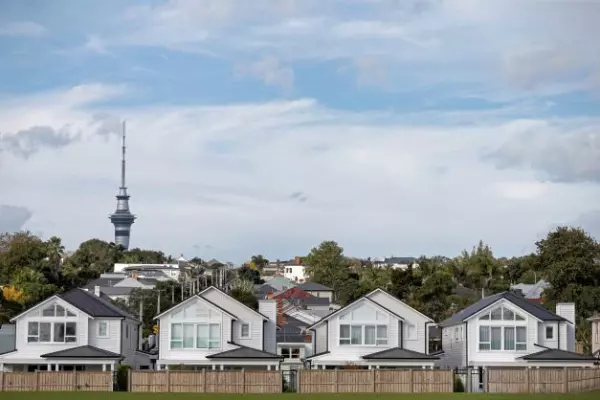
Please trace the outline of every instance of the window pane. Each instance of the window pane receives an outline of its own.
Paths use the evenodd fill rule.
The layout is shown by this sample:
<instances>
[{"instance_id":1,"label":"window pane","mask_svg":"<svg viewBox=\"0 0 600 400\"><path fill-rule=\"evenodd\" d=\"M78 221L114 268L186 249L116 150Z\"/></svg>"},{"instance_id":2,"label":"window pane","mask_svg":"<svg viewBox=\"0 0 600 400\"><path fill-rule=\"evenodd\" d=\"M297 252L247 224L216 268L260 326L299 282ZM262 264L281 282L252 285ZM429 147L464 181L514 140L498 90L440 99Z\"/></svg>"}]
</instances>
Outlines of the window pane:
<instances>
[{"instance_id":1,"label":"window pane","mask_svg":"<svg viewBox=\"0 0 600 400\"><path fill-rule=\"evenodd\" d=\"M182 325L180 324L171 324L171 339L174 340L182 340L183 334Z\"/></svg>"},{"instance_id":2,"label":"window pane","mask_svg":"<svg viewBox=\"0 0 600 400\"><path fill-rule=\"evenodd\" d=\"M56 342L64 342L65 338L65 323L54 323L54 337L53 341Z\"/></svg>"},{"instance_id":3,"label":"window pane","mask_svg":"<svg viewBox=\"0 0 600 400\"><path fill-rule=\"evenodd\" d=\"M300 349L298 348L293 348L291 352L291 357L294 358L299 358L300 356Z\"/></svg>"},{"instance_id":4,"label":"window pane","mask_svg":"<svg viewBox=\"0 0 600 400\"><path fill-rule=\"evenodd\" d=\"M172 340L171 343L171 348L174 349L178 349L182 348L182 341Z\"/></svg>"},{"instance_id":5,"label":"window pane","mask_svg":"<svg viewBox=\"0 0 600 400\"><path fill-rule=\"evenodd\" d=\"M546 339L553 339L553 327L546 327Z\"/></svg>"},{"instance_id":6,"label":"window pane","mask_svg":"<svg viewBox=\"0 0 600 400\"><path fill-rule=\"evenodd\" d=\"M377 338L380 339L387 339L387 326L381 325L379 326L377 326Z\"/></svg>"},{"instance_id":7,"label":"window pane","mask_svg":"<svg viewBox=\"0 0 600 400\"><path fill-rule=\"evenodd\" d=\"M517 327L516 330L516 342L521 343L525 343L527 339L527 336L526 327Z\"/></svg>"},{"instance_id":8,"label":"window pane","mask_svg":"<svg viewBox=\"0 0 600 400\"><path fill-rule=\"evenodd\" d=\"M490 316L489 317L489 313L487 313L485 314L478 319L482 320L489 320Z\"/></svg>"},{"instance_id":9,"label":"window pane","mask_svg":"<svg viewBox=\"0 0 600 400\"><path fill-rule=\"evenodd\" d=\"M521 321L525 320L525 318L518 314L515 314L516 320L520 320Z\"/></svg>"},{"instance_id":10,"label":"window pane","mask_svg":"<svg viewBox=\"0 0 600 400\"><path fill-rule=\"evenodd\" d=\"M99 336L107 336L107 323L105 322L100 322L99 325Z\"/></svg>"},{"instance_id":11,"label":"window pane","mask_svg":"<svg viewBox=\"0 0 600 400\"><path fill-rule=\"evenodd\" d=\"M247 324L242 324L241 329L241 336L244 337L249 337L249 325Z\"/></svg>"},{"instance_id":12,"label":"window pane","mask_svg":"<svg viewBox=\"0 0 600 400\"><path fill-rule=\"evenodd\" d=\"M197 348L208 348L209 330L208 325L204 324L200 324L198 325L197 326L197 342L196 344Z\"/></svg>"},{"instance_id":13,"label":"window pane","mask_svg":"<svg viewBox=\"0 0 600 400\"><path fill-rule=\"evenodd\" d=\"M514 320L515 315L514 314L512 311L506 308L503 308L503 320L510 320L510 321Z\"/></svg>"},{"instance_id":14,"label":"window pane","mask_svg":"<svg viewBox=\"0 0 600 400\"><path fill-rule=\"evenodd\" d=\"M192 324L184 324L183 329L183 347L186 348L193 348L194 346L194 325Z\"/></svg>"},{"instance_id":15,"label":"window pane","mask_svg":"<svg viewBox=\"0 0 600 400\"><path fill-rule=\"evenodd\" d=\"M527 346L526 343L517 343L516 346L516 350L520 351L524 351L527 350Z\"/></svg>"},{"instance_id":16,"label":"window pane","mask_svg":"<svg viewBox=\"0 0 600 400\"><path fill-rule=\"evenodd\" d=\"M503 308L499 307L491 311L491 320L501 320L502 318L502 309Z\"/></svg>"},{"instance_id":17,"label":"window pane","mask_svg":"<svg viewBox=\"0 0 600 400\"><path fill-rule=\"evenodd\" d=\"M66 313L67 316L71 316L72 317L76 316L75 314L70 311L67 310Z\"/></svg>"},{"instance_id":18,"label":"window pane","mask_svg":"<svg viewBox=\"0 0 600 400\"><path fill-rule=\"evenodd\" d=\"M370 345L374 345L375 343L376 327L373 325L366 325L365 328L365 343L363 344Z\"/></svg>"},{"instance_id":19,"label":"window pane","mask_svg":"<svg viewBox=\"0 0 600 400\"><path fill-rule=\"evenodd\" d=\"M62 306L58 305L56 305L56 316L65 316L65 310Z\"/></svg>"},{"instance_id":20,"label":"window pane","mask_svg":"<svg viewBox=\"0 0 600 400\"><path fill-rule=\"evenodd\" d=\"M515 328L513 327L505 327L504 330L504 350L515 350Z\"/></svg>"},{"instance_id":21,"label":"window pane","mask_svg":"<svg viewBox=\"0 0 600 400\"><path fill-rule=\"evenodd\" d=\"M213 341L220 341L220 325L218 324L210 324L210 340Z\"/></svg>"},{"instance_id":22,"label":"window pane","mask_svg":"<svg viewBox=\"0 0 600 400\"><path fill-rule=\"evenodd\" d=\"M54 316L55 314L54 305L47 307L42 310L42 315L45 316Z\"/></svg>"},{"instance_id":23,"label":"window pane","mask_svg":"<svg viewBox=\"0 0 600 400\"><path fill-rule=\"evenodd\" d=\"M38 327L38 323L36 322L29 322L28 325L28 335L37 336L39 333Z\"/></svg>"},{"instance_id":24,"label":"window pane","mask_svg":"<svg viewBox=\"0 0 600 400\"><path fill-rule=\"evenodd\" d=\"M349 345L350 343L350 339L340 339L340 345Z\"/></svg>"},{"instance_id":25,"label":"window pane","mask_svg":"<svg viewBox=\"0 0 600 400\"><path fill-rule=\"evenodd\" d=\"M479 349L482 350L490 350L490 343L480 343L479 345Z\"/></svg>"},{"instance_id":26,"label":"window pane","mask_svg":"<svg viewBox=\"0 0 600 400\"><path fill-rule=\"evenodd\" d=\"M479 331L479 337L480 342L490 342L490 337L489 330L490 328L486 326L480 326Z\"/></svg>"},{"instance_id":27,"label":"window pane","mask_svg":"<svg viewBox=\"0 0 600 400\"><path fill-rule=\"evenodd\" d=\"M362 326L358 325L360 326L351 326L351 344L362 344Z\"/></svg>"},{"instance_id":28,"label":"window pane","mask_svg":"<svg viewBox=\"0 0 600 400\"><path fill-rule=\"evenodd\" d=\"M76 336L76 323L72 322L68 322L67 324L66 322L66 336Z\"/></svg>"},{"instance_id":29,"label":"window pane","mask_svg":"<svg viewBox=\"0 0 600 400\"><path fill-rule=\"evenodd\" d=\"M340 325L340 338L349 338L350 336L350 326L348 325Z\"/></svg>"},{"instance_id":30,"label":"window pane","mask_svg":"<svg viewBox=\"0 0 600 400\"><path fill-rule=\"evenodd\" d=\"M40 323L39 326L40 338L40 342L50 342L51 338L51 323Z\"/></svg>"},{"instance_id":31,"label":"window pane","mask_svg":"<svg viewBox=\"0 0 600 400\"><path fill-rule=\"evenodd\" d=\"M290 356L290 349L288 348L282 348L282 353L281 353L283 357L289 358Z\"/></svg>"},{"instance_id":32,"label":"window pane","mask_svg":"<svg viewBox=\"0 0 600 400\"><path fill-rule=\"evenodd\" d=\"M494 350L501 350L502 346L502 328L500 327L491 327L491 349Z\"/></svg>"}]
</instances>

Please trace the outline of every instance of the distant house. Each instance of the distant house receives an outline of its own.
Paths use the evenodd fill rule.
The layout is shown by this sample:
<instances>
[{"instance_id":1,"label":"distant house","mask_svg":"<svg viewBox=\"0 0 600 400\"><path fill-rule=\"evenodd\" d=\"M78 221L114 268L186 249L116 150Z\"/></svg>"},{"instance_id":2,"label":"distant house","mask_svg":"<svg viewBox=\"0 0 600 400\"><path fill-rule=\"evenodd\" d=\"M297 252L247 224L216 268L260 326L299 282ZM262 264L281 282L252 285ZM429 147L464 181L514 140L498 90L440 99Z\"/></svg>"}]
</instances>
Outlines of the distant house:
<instances>
[{"instance_id":1,"label":"distant house","mask_svg":"<svg viewBox=\"0 0 600 400\"><path fill-rule=\"evenodd\" d=\"M283 276L279 275L277 275L265 282L269 285L269 286L273 288L277 291L285 290L295 286L295 284L289 279Z\"/></svg>"},{"instance_id":2,"label":"distant house","mask_svg":"<svg viewBox=\"0 0 600 400\"><path fill-rule=\"evenodd\" d=\"M469 383L474 387L483 388L485 370L489 367L556 367L560 366L587 367L593 366L594 358L575 353L575 305L571 303L558 303L555 312L550 311L513 292L503 292L483 299L460 311L441 323L442 331L442 353L440 363L441 367L464 368L475 368L478 372L472 377L478 381Z\"/></svg>"},{"instance_id":3,"label":"distant house","mask_svg":"<svg viewBox=\"0 0 600 400\"><path fill-rule=\"evenodd\" d=\"M296 287L316 297L323 298L328 298L331 303L334 297L334 293L333 289L319 283L313 282L307 282L297 285Z\"/></svg>"},{"instance_id":4,"label":"distant house","mask_svg":"<svg viewBox=\"0 0 600 400\"><path fill-rule=\"evenodd\" d=\"M326 297L317 297L297 287L293 287L288 289L271 294L269 297L276 300L280 299L284 299L293 304L301 308L312 310L321 310L328 311L330 308L330 299Z\"/></svg>"},{"instance_id":5,"label":"distant house","mask_svg":"<svg viewBox=\"0 0 600 400\"><path fill-rule=\"evenodd\" d=\"M311 324L285 314L278 317L280 326L277 332L277 353L283 357L281 367L283 369L299 369L303 368L303 360L312 355L312 335L307 329Z\"/></svg>"},{"instance_id":6,"label":"distant house","mask_svg":"<svg viewBox=\"0 0 600 400\"><path fill-rule=\"evenodd\" d=\"M542 295L544 290L550 287L550 283L544 280L540 280L534 284L527 284L521 283L510 286L512 291L520 291L527 300L540 304L544 301L543 300Z\"/></svg>"},{"instance_id":7,"label":"distant house","mask_svg":"<svg viewBox=\"0 0 600 400\"><path fill-rule=\"evenodd\" d=\"M390 257L388 258L376 258L372 260L373 266L381 268L385 267L389 267L393 269L399 269L403 270L407 269L409 265L415 264L417 258L413 257Z\"/></svg>"},{"instance_id":8,"label":"distant house","mask_svg":"<svg viewBox=\"0 0 600 400\"><path fill-rule=\"evenodd\" d=\"M80 289L74 289L66 293L55 295L32 307L11 320L15 323L16 337L14 349L0 355L0 371L69 370L77 369L92 370L115 370L115 366L122 361L136 368L150 365L149 357L138 351L140 321L114 305L98 291L90 292Z\"/></svg>"}]
</instances>

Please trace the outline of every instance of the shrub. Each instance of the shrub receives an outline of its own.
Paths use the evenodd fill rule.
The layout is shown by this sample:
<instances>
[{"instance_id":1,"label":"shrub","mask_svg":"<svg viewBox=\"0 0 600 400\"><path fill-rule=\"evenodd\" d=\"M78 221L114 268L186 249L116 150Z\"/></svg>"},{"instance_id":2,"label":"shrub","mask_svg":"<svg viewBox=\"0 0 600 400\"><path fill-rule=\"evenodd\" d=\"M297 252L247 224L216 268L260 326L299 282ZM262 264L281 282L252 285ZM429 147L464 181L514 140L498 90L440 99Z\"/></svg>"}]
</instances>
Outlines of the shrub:
<instances>
[{"instance_id":1,"label":"shrub","mask_svg":"<svg viewBox=\"0 0 600 400\"><path fill-rule=\"evenodd\" d=\"M128 373L131 368L128 364L120 364L117 368L116 374L115 391L128 391Z\"/></svg>"},{"instance_id":2,"label":"shrub","mask_svg":"<svg viewBox=\"0 0 600 400\"><path fill-rule=\"evenodd\" d=\"M460 377L455 375L454 379L453 390L455 392L464 392L464 385Z\"/></svg>"}]
</instances>

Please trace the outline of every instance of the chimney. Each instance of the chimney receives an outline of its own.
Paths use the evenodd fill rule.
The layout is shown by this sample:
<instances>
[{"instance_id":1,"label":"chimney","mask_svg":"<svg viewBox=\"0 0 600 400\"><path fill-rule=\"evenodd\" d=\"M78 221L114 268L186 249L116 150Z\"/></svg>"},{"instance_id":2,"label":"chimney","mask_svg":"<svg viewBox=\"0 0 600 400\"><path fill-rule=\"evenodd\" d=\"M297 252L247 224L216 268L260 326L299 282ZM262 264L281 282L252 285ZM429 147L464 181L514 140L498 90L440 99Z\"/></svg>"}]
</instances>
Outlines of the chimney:
<instances>
[{"instance_id":1,"label":"chimney","mask_svg":"<svg viewBox=\"0 0 600 400\"><path fill-rule=\"evenodd\" d=\"M270 299L262 299L258 301L258 312L269 319L264 322L263 337L263 347L265 351L275 354L277 352L276 335L277 307L276 300Z\"/></svg>"},{"instance_id":2,"label":"chimney","mask_svg":"<svg viewBox=\"0 0 600 400\"><path fill-rule=\"evenodd\" d=\"M566 319L569 322L559 322L559 327L560 349L573 352L575 351L575 329L576 325L575 316L575 303L557 303L556 308L556 314Z\"/></svg>"},{"instance_id":3,"label":"chimney","mask_svg":"<svg viewBox=\"0 0 600 400\"><path fill-rule=\"evenodd\" d=\"M100 297L101 295L101 293L100 286L94 286L94 292L95 296Z\"/></svg>"},{"instance_id":4,"label":"chimney","mask_svg":"<svg viewBox=\"0 0 600 400\"><path fill-rule=\"evenodd\" d=\"M302 263L302 257L298 256L296 256L295 259L295 264L297 265L301 265Z\"/></svg>"},{"instance_id":5,"label":"chimney","mask_svg":"<svg viewBox=\"0 0 600 400\"><path fill-rule=\"evenodd\" d=\"M132 278L136 280L138 279L138 271L135 271L135 269L132 273Z\"/></svg>"}]
</instances>

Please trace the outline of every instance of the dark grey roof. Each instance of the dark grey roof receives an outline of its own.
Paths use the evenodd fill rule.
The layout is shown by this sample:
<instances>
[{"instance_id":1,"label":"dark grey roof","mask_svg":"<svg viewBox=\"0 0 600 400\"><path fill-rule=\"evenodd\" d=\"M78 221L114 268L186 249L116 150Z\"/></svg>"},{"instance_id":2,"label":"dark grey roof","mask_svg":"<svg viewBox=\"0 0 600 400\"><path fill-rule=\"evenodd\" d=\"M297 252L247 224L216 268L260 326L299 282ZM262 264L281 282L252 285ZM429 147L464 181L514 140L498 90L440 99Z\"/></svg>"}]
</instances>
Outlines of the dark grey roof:
<instances>
[{"instance_id":1,"label":"dark grey roof","mask_svg":"<svg viewBox=\"0 0 600 400\"><path fill-rule=\"evenodd\" d=\"M550 311L539 305L529 301L523 297L507 291L484 298L460 311L444 321L440 325L444 327L455 325L464 321L475 314L491 305L499 300L504 299L512 303L526 312L543 321L565 321L565 319L555 313Z\"/></svg>"},{"instance_id":2,"label":"dark grey roof","mask_svg":"<svg viewBox=\"0 0 600 400\"><path fill-rule=\"evenodd\" d=\"M276 338L277 343L302 343L306 342L306 328L311 324L308 324L295 318L286 315L284 318L285 322L277 331Z\"/></svg>"},{"instance_id":3,"label":"dark grey roof","mask_svg":"<svg viewBox=\"0 0 600 400\"><path fill-rule=\"evenodd\" d=\"M384 263L389 264L410 264L416 262L417 259L414 257L388 257L390 258L385 258Z\"/></svg>"},{"instance_id":4,"label":"dark grey roof","mask_svg":"<svg viewBox=\"0 0 600 400\"><path fill-rule=\"evenodd\" d=\"M0 325L0 354L2 354L10 352L15 351L16 335L16 325L14 324L5 323Z\"/></svg>"},{"instance_id":5,"label":"dark grey roof","mask_svg":"<svg viewBox=\"0 0 600 400\"><path fill-rule=\"evenodd\" d=\"M241 359L239 358L248 359L278 359L282 358L282 356L267 352L244 346L241 346L240 348L229 350L219 353L211 355L206 356L206 358L223 359Z\"/></svg>"},{"instance_id":6,"label":"dark grey roof","mask_svg":"<svg viewBox=\"0 0 600 400\"><path fill-rule=\"evenodd\" d=\"M312 297L304 298L300 297L296 298L285 298L288 302L297 306L329 306L331 301L327 298L322 298L311 296Z\"/></svg>"},{"instance_id":7,"label":"dark grey roof","mask_svg":"<svg viewBox=\"0 0 600 400\"><path fill-rule=\"evenodd\" d=\"M394 359L417 360L434 360L439 359L439 357L418 352L400 348L396 347L369 354L362 357L364 359L374 359L387 360Z\"/></svg>"},{"instance_id":8,"label":"dark grey roof","mask_svg":"<svg viewBox=\"0 0 600 400\"><path fill-rule=\"evenodd\" d=\"M278 290L266 283L262 285L261 284L257 291L259 292L257 293L263 294L274 293Z\"/></svg>"},{"instance_id":9,"label":"dark grey roof","mask_svg":"<svg viewBox=\"0 0 600 400\"><path fill-rule=\"evenodd\" d=\"M538 361L594 361L597 359L591 355L585 355L568 351L557 349L544 349L544 350L521 357L520 358L525 360Z\"/></svg>"},{"instance_id":10,"label":"dark grey roof","mask_svg":"<svg viewBox=\"0 0 600 400\"><path fill-rule=\"evenodd\" d=\"M154 285L154 287L157 283L157 279L148 277L144 278L138 278L137 280L141 283L145 285Z\"/></svg>"},{"instance_id":11,"label":"dark grey roof","mask_svg":"<svg viewBox=\"0 0 600 400\"><path fill-rule=\"evenodd\" d=\"M77 288L58 296L70 304L94 318L97 317L122 318L129 318L130 315L113 304L108 300L102 299L87 291L82 289Z\"/></svg>"},{"instance_id":12,"label":"dark grey roof","mask_svg":"<svg viewBox=\"0 0 600 400\"><path fill-rule=\"evenodd\" d=\"M296 286L299 289L306 291L333 291L333 289L319 283L313 282L306 282Z\"/></svg>"},{"instance_id":13,"label":"dark grey roof","mask_svg":"<svg viewBox=\"0 0 600 400\"><path fill-rule=\"evenodd\" d=\"M135 288L131 287L122 287L118 286L120 287L101 287L100 290L103 294L105 294L109 296L119 296L130 295L131 293Z\"/></svg>"},{"instance_id":14,"label":"dark grey roof","mask_svg":"<svg viewBox=\"0 0 600 400\"><path fill-rule=\"evenodd\" d=\"M45 358L97 358L120 359L124 357L119 354L115 353L102 349L92 346L86 345L58 351L41 355L40 357Z\"/></svg>"}]
</instances>

